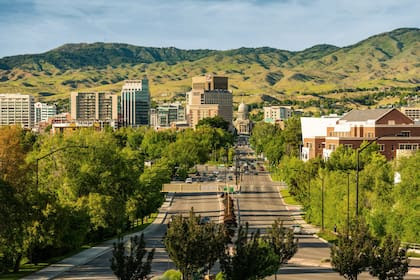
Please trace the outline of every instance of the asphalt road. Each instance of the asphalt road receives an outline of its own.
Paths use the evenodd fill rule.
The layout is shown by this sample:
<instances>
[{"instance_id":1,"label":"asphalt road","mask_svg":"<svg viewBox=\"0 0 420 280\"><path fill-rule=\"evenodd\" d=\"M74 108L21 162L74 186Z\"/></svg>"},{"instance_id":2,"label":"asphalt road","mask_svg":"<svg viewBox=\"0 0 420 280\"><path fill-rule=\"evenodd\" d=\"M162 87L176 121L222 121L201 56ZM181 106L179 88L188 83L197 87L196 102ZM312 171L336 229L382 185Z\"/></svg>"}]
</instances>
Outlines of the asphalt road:
<instances>
[{"instance_id":1,"label":"asphalt road","mask_svg":"<svg viewBox=\"0 0 420 280\"><path fill-rule=\"evenodd\" d=\"M151 224L144 232L147 247L156 249L155 256L153 261L152 270L152 275L159 275L168 269L175 268L165 251L162 239L166 230L167 224L170 216L174 214L186 214L187 216L192 206L196 213L202 216L207 216L218 223L221 207L218 196L214 193L205 193L201 194L176 194L173 201L168 211L167 217L162 224ZM109 251L84 265L79 266L61 275L57 279L116 279L110 268L110 259L113 254Z\"/></svg>"}]
</instances>

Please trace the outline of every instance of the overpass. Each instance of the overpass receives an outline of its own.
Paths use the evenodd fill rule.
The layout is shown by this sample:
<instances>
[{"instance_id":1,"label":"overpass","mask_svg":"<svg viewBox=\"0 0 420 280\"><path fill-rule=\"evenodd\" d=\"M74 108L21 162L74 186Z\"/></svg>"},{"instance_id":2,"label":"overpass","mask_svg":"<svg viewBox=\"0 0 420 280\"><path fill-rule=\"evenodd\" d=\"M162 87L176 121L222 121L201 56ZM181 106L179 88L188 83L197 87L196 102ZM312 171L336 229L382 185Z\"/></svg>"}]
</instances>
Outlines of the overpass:
<instances>
[{"instance_id":1,"label":"overpass","mask_svg":"<svg viewBox=\"0 0 420 280\"><path fill-rule=\"evenodd\" d=\"M168 184L164 184L161 192L182 193L199 193L222 192L230 192L232 193L240 189L239 187L233 184L227 184L227 185L223 182L211 182L195 183L173 182Z\"/></svg>"}]
</instances>

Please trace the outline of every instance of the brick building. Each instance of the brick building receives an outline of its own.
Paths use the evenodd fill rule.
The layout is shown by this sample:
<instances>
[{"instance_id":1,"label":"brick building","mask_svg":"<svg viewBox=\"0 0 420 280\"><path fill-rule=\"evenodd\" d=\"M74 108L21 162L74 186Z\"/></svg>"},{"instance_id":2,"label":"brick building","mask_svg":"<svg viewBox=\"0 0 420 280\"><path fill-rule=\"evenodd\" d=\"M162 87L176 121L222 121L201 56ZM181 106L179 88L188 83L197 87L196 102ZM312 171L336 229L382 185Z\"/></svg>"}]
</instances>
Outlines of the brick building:
<instances>
[{"instance_id":1,"label":"brick building","mask_svg":"<svg viewBox=\"0 0 420 280\"><path fill-rule=\"evenodd\" d=\"M373 109L371 110L353 110L326 127L325 138L323 135L316 138L303 138L302 159L308 159L317 156L322 156L324 159L329 157L332 152L340 145L350 148L358 148L363 141L371 141L376 139L381 153L389 160L391 160L401 155L409 154L418 149L420 145L420 125L414 123L412 119L396 109Z\"/></svg>"}]
</instances>

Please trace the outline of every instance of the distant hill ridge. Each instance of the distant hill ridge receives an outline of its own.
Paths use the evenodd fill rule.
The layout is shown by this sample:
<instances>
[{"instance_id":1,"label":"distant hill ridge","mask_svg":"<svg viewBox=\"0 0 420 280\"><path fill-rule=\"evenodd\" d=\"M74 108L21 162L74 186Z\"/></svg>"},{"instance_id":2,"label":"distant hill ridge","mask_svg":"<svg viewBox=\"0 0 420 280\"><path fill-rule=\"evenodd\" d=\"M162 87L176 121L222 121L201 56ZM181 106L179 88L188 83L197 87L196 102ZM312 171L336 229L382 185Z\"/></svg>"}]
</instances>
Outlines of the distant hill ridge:
<instances>
[{"instance_id":1,"label":"distant hill ridge","mask_svg":"<svg viewBox=\"0 0 420 280\"><path fill-rule=\"evenodd\" d=\"M151 80L151 88L154 94L181 92L189 88L191 76L208 73L228 74L232 88L243 93L258 94L263 91L270 94L293 93L304 91L317 91L352 86L396 85L401 86L411 86L420 84L420 28L402 28L372 36L355 44L341 48L325 44L316 45L301 51L289 51L267 47L253 48L241 48L223 51L206 49L184 50L172 47L165 48L145 47L119 43L66 44L41 54L31 54L6 57L0 59L0 91L11 90L15 91L21 87L26 91L34 94L46 92L53 96L67 93L71 90L87 88L116 90L123 79L147 75Z\"/></svg>"}]
</instances>

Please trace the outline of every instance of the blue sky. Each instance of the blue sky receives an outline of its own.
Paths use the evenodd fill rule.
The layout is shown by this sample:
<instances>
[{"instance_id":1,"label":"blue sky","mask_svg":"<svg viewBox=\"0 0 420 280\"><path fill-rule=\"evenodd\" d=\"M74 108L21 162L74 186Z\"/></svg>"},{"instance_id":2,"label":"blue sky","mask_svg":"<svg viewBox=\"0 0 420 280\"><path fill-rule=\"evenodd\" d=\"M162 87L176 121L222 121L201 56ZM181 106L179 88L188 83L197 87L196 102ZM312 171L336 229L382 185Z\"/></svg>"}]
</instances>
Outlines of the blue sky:
<instances>
[{"instance_id":1,"label":"blue sky","mask_svg":"<svg viewBox=\"0 0 420 280\"><path fill-rule=\"evenodd\" d=\"M118 42L144 46L168 47L173 46L185 49L207 48L214 49L231 49L243 46L250 47L267 46L290 50L301 50L320 43L325 43L343 46L355 43L372 35L402 27L420 27L420 0L414 0L188 0L0 0L0 57L19 54L43 52L66 43L89 42Z\"/></svg>"}]
</instances>

